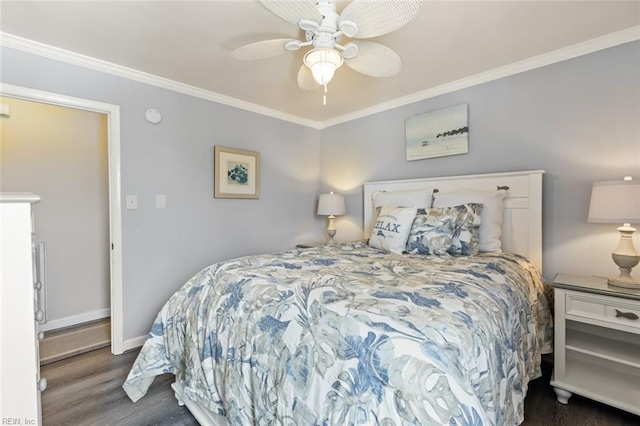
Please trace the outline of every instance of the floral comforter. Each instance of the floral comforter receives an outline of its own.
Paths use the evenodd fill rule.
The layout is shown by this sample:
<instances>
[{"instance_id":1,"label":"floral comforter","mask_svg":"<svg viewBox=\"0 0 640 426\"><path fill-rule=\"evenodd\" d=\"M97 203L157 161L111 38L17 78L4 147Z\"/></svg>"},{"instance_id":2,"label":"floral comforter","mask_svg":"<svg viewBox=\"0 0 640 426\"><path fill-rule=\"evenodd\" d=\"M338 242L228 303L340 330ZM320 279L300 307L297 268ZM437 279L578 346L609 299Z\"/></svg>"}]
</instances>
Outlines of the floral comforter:
<instances>
[{"instance_id":1,"label":"floral comforter","mask_svg":"<svg viewBox=\"0 0 640 426\"><path fill-rule=\"evenodd\" d=\"M335 246L291 251L275 255L252 256L214 264L199 272L171 297L160 312L123 388L134 402L143 396L157 374L172 373L185 381L185 396L214 412L225 416L231 425L263 424L328 425L373 424L389 425L416 424L506 425L522 423L527 382L540 375L540 355L549 351L552 338L550 313L543 294L543 283L536 268L524 258L511 254L485 254L473 257L444 257L388 254L368 247L363 241Z\"/></svg>"}]
</instances>

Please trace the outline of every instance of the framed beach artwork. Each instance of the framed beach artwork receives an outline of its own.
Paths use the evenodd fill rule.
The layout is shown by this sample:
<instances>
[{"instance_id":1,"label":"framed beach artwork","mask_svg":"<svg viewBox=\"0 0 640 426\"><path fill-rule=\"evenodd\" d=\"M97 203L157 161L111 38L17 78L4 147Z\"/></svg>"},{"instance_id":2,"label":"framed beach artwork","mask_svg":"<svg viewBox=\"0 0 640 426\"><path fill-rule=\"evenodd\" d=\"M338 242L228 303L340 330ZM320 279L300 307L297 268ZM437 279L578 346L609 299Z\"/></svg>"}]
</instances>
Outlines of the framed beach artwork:
<instances>
[{"instance_id":1,"label":"framed beach artwork","mask_svg":"<svg viewBox=\"0 0 640 426\"><path fill-rule=\"evenodd\" d=\"M422 114L410 118L405 121L405 134L406 160L409 161L468 153L468 112L467 103L456 106Z\"/></svg>"},{"instance_id":2,"label":"framed beach artwork","mask_svg":"<svg viewBox=\"0 0 640 426\"><path fill-rule=\"evenodd\" d=\"M258 199L260 191L260 155L258 152L218 146L214 146L214 194L215 198L235 198Z\"/></svg>"}]
</instances>

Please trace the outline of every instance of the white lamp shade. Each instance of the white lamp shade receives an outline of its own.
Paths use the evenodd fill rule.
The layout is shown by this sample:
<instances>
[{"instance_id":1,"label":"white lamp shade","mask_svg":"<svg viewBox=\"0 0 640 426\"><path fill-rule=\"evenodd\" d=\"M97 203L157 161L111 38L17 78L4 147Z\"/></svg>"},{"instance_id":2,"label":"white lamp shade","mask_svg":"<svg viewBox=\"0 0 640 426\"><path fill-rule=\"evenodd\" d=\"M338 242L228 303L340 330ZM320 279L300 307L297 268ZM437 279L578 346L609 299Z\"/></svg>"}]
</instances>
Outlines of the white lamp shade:
<instances>
[{"instance_id":1,"label":"white lamp shade","mask_svg":"<svg viewBox=\"0 0 640 426\"><path fill-rule=\"evenodd\" d=\"M328 84L332 79L337 68L341 66L343 62L343 58L341 54L334 49L318 48L310 51L306 54L303 61L306 66L310 68L314 79L318 84L323 85Z\"/></svg>"},{"instance_id":2,"label":"white lamp shade","mask_svg":"<svg viewBox=\"0 0 640 426\"><path fill-rule=\"evenodd\" d=\"M333 215L333 216L344 215L346 211L345 204L345 200L343 195L339 194L329 193L331 194L321 194L319 198L317 214L326 216Z\"/></svg>"},{"instance_id":3,"label":"white lamp shade","mask_svg":"<svg viewBox=\"0 0 640 426\"><path fill-rule=\"evenodd\" d=\"M621 180L617 181L606 181L596 182L593 184L588 218L588 222L601 223L640 223L640 183L630 180Z\"/></svg>"}]
</instances>

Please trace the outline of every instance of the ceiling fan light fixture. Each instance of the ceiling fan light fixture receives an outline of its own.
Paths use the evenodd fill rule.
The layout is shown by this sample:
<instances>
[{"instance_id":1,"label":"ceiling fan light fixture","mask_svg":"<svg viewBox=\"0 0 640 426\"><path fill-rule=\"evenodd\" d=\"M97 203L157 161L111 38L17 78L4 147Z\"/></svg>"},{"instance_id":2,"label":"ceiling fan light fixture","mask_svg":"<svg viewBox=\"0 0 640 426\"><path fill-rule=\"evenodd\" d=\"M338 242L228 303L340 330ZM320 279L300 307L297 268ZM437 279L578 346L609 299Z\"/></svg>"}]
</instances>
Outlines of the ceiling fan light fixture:
<instances>
[{"instance_id":1,"label":"ceiling fan light fixture","mask_svg":"<svg viewBox=\"0 0 640 426\"><path fill-rule=\"evenodd\" d=\"M304 58L304 64L311 69L314 80L319 84L325 86L331 81L337 68L341 66L343 62L343 57L339 52L333 49L321 48L316 48L307 53Z\"/></svg>"}]
</instances>

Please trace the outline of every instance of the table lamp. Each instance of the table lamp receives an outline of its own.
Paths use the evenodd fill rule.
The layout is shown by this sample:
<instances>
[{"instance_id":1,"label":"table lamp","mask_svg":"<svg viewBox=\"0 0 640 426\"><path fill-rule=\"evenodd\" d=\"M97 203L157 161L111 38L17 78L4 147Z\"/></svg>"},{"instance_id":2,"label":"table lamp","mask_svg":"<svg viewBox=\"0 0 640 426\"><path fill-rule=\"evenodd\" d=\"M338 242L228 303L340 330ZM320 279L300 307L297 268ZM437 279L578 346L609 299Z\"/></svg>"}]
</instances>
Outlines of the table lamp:
<instances>
[{"instance_id":1,"label":"table lamp","mask_svg":"<svg viewBox=\"0 0 640 426\"><path fill-rule=\"evenodd\" d=\"M633 181L631 177L625 177L624 180L595 182L593 185L588 218L588 222L599 223L620 223L624 225L616 229L620 232L620 242L612 254L613 260L620 269L620 274L616 277L608 278L608 284L614 286L628 288L640 289L640 281L634 279L631 275L631 269L640 262L640 256L633 245L633 233L637 230L630 225L634 223L640 223L640 184Z\"/></svg>"},{"instance_id":2,"label":"table lamp","mask_svg":"<svg viewBox=\"0 0 640 426\"><path fill-rule=\"evenodd\" d=\"M328 216L329 224L328 223L327 233L329 237L329 241L328 244L333 244L336 231L334 224L335 215L345 215L345 200L343 195L331 192L328 194L321 194L319 198L317 214L320 215Z\"/></svg>"}]
</instances>

